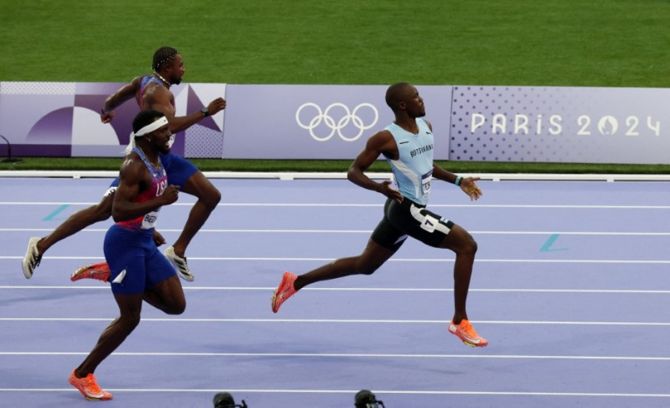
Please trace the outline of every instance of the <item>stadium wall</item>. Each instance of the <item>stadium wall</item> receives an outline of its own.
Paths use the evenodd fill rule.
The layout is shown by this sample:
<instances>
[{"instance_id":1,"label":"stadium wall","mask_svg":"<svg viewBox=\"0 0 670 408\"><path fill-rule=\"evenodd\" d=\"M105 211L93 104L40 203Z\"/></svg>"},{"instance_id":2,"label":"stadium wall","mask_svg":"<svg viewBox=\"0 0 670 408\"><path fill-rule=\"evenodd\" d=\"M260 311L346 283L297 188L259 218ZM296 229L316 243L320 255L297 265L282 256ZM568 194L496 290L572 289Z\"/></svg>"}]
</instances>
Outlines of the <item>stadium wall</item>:
<instances>
[{"instance_id":1,"label":"stadium wall","mask_svg":"<svg viewBox=\"0 0 670 408\"><path fill-rule=\"evenodd\" d=\"M441 160L660 164L670 164L670 134L667 129L670 118L670 89L629 88L463 86L422 86L417 87L426 104L427 118L432 124L435 135L435 158ZM384 101L385 85L247 85L192 83L172 87L178 116L199 110L215 97L222 96L228 101L227 109L178 134L173 150L177 153L192 158L278 159L352 159L362 148L367 138L394 120ZM95 157L120 156L130 137L132 119L139 109L133 101L119 107L111 124L101 124L98 113L106 97L124 84L111 83L0 82L0 134L11 143L14 156L71 157L91 156Z\"/></svg>"}]
</instances>

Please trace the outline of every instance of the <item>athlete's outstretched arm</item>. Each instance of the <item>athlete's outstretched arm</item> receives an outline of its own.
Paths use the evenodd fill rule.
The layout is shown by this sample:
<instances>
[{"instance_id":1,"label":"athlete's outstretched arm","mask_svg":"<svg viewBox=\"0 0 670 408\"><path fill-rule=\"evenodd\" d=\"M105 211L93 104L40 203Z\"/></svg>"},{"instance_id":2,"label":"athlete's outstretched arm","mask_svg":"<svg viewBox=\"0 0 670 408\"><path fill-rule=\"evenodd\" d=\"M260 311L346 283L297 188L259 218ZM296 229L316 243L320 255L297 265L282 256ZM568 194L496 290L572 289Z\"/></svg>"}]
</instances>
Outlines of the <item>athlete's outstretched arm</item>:
<instances>
[{"instance_id":1,"label":"athlete's outstretched arm","mask_svg":"<svg viewBox=\"0 0 670 408\"><path fill-rule=\"evenodd\" d=\"M381 131L369 138L364 149L356 158L350 166L348 170L347 177L350 181L362 187L382 194L399 202L403 199L401 194L396 190L390 187L391 182L387 180L380 183L375 182L364 174L371 164L382 154L388 157L394 158L398 156L397 147L391 133L387 131Z\"/></svg>"},{"instance_id":2,"label":"athlete's outstretched arm","mask_svg":"<svg viewBox=\"0 0 670 408\"><path fill-rule=\"evenodd\" d=\"M457 174L452 173L434 163L433 166L433 172L432 176L437 179L445 181L456 185Z\"/></svg>"},{"instance_id":3,"label":"athlete's outstretched arm","mask_svg":"<svg viewBox=\"0 0 670 408\"><path fill-rule=\"evenodd\" d=\"M437 179L445 181L454 184L458 184L461 189L473 200L476 200L483 194L475 182L481 179L479 177L467 177L459 179L459 176L446 170L434 163L433 166L433 172L432 176ZM424 119L431 131L433 130L430 122Z\"/></svg>"},{"instance_id":4,"label":"athlete's outstretched arm","mask_svg":"<svg viewBox=\"0 0 670 408\"><path fill-rule=\"evenodd\" d=\"M483 193L475 183L481 179L478 177L464 177L460 178L455 174L448 171L435 164L433 166L433 177L454 184L458 184L462 191L466 193L470 198L472 200L477 200Z\"/></svg>"},{"instance_id":5,"label":"athlete's outstretched arm","mask_svg":"<svg viewBox=\"0 0 670 408\"><path fill-rule=\"evenodd\" d=\"M180 132L201 121L204 117L213 115L226 108L226 101L222 98L218 98L209 103L206 114L200 111L193 112L184 116L175 117L174 101L174 97L168 89L163 87L156 87L151 97L151 102L149 108L164 113L168 120L171 132L174 133Z\"/></svg>"},{"instance_id":6,"label":"athlete's outstretched arm","mask_svg":"<svg viewBox=\"0 0 670 408\"><path fill-rule=\"evenodd\" d=\"M130 83L123 86L113 94L106 99L101 110L101 121L104 123L108 123L114 118L114 109L135 96L140 86L140 77L136 77Z\"/></svg>"}]
</instances>

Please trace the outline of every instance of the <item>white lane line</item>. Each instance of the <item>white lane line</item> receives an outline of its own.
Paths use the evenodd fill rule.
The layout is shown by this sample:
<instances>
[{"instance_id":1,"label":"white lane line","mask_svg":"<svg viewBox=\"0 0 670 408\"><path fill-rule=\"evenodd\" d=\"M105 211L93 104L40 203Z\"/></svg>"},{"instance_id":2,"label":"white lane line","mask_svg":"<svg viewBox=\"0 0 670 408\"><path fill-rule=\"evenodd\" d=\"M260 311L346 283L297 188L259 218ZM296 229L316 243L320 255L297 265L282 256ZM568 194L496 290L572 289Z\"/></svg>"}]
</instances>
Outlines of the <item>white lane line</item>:
<instances>
[{"instance_id":1,"label":"white lane line","mask_svg":"<svg viewBox=\"0 0 670 408\"><path fill-rule=\"evenodd\" d=\"M252 318L142 318L143 322L201 323L296 323L319 324L435 324L443 325L450 323L450 320L369 319L312 319ZM496 325L530 325L553 326L619 326L652 327L670 327L670 322L643 322L635 321L631 322L617 321L523 321L489 320L473 320L472 323ZM0 317L0 322L73 322L112 321L116 317Z\"/></svg>"},{"instance_id":2,"label":"white lane line","mask_svg":"<svg viewBox=\"0 0 670 408\"><path fill-rule=\"evenodd\" d=\"M485 204L469 203L467 204L430 204L429 208L466 208L473 209L482 208L513 209L517 208L522 209L606 209L658 209L665 210L670 209L670 205L609 205L587 204ZM383 208L384 202L374 203L272 203L250 202L241 202L239 203L219 203L218 206L223 207L295 207L299 208L308 207L328 207L361 208ZM68 202L62 201L58 202L10 201L1 201L0 205L11 206L52 206L57 205L88 206L98 204L98 202ZM189 202L182 203L174 203L170 206L191 206L195 203Z\"/></svg>"},{"instance_id":3,"label":"white lane line","mask_svg":"<svg viewBox=\"0 0 670 408\"><path fill-rule=\"evenodd\" d=\"M477 235L555 235L553 234L572 236L670 236L670 232L616 231L511 231L479 230L469 231L469 233ZM207 228L199 230L200 233L242 233L257 234L261 233L266 234L371 234L373 230L335 229L216 229ZM0 228L0 232L51 232L52 228ZM108 228L89 228L81 231L84 232L105 233ZM161 232L179 233L183 229L160 228Z\"/></svg>"},{"instance_id":4,"label":"white lane line","mask_svg":"<svg viewBox=\"0 0 670 408\"><path fill-rule=\"evenodd\" d=\"M494 258L488 259L478 259L475 260L476 263L557 263L582 264L670 264L670 260L636 260L614 259L498 259ZM239 261L262 262L288 261L311 262L330 262L337 258L297 257L203 257L189 256L189 261ZM444 262L454 262L454 258L391 258L386 262L446 263ZM41 259L60 260L104 260L102 256L46 256ZM23 255L19 256L0 256L0 260L18 260L23 259Z\"/></svg>"},{"instance_id":5,"label":"white lane line","mask_svg":"<svg viewBox=\"0 0 670 408\"><path fill-rule=\"evenodd\" d=\"M251 357L268 358L273 357L308 358L350 358L373 359L481 359L526 360L585 360L608 361L657 361L661 362L670 361L670 357L664 356L597 356L575 355L511 355L505 354L501 355L493 354L415 354L393 353L297 353L237 352L115 352L113 356L136 357ZM49 352L45 351L39 352L16 352L7 351L0 352L0 356L85 356L90 353L86 351L78 352Z\"/></svg>"},{"instance_id":6,"label":"white lane line","mask_svg":"<svg viewBox=\"0 0 670 408\"><path fill-rule=\"evenodd\" d=\"M378 396L382 396L386 394L401 395L429 395L442 396L448 395L469 396L498 396L521 397L573 397L596 398L670 398L670 394L664 393L625 393L621 392L613 393L565 392L553 392L503 391L476 391L446 390L386 390L374 389L374 393ZM230 389L225 391L235 394L346 394L353 395L359 391L358 389L264 389L250 388ZM148 393L200 393L213 394L221 392L221 388L213 389L199 389L189 388L185 389L173 388L106 388L109 392ZM29 393L40 392L79 392L72 388L0 388L0 392L25 392Z\"/></svg>"},{"instance_id":7,"label":"white lane line","mask_svg":"<svg viewBox=\"0 0 670 408\"><path fill-rule=\"evenodd\" d=\"M670 290L600 289L556 289L534 288L470 288L469 292L492 293L547 293L570 294L670 294ZM301 288L301 292L307 291L324 292L413 292L428 293L433 292L438 293L453 292L453 288L391 288L371 287L367 288L361 287L322 287L310 288ZM0 285L0 290L102 290L109 291L109 286L101 283L94 286L84 286L75 284L69 285L38 286L24 285ZM263 292L274 291L276 287L223 286L186 286L182 289L186 291L254 291Z\"/></svg>"}]
</instances>

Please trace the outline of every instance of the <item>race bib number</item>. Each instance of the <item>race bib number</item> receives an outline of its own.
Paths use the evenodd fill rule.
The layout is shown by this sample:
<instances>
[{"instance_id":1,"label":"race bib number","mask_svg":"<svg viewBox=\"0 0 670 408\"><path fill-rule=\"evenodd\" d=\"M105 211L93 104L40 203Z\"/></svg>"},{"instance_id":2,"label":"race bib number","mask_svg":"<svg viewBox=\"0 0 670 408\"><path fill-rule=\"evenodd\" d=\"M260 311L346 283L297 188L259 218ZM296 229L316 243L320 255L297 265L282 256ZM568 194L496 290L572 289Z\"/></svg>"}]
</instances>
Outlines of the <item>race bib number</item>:
<instances>
[{"instance_id":1,"label":"race bib number","mask_svg":"<svg viewBox=\"0 0 670 408\"><path fill-rule=\"evenodd\" d=\"M433 233L438 225L440 220L434 217L429 214L425 214L425 218L423 220L421 224L421 228L430 233Z\"/></svg>"},{"instance_id":2,"label":"race bib number","mask_svg":"<svg viewBox=\"0 0 670 408\"><path fill-rule=\"evenodd\" d=\"M155 225L157 220L158 215L158 211L153 211L151 212L146 214L143 219L142 222L141 229L149 229L154 228Z\"/></svg>"},{"instance_id":3,"label":"race bib number","mask_svg":"<svg viewBox=\"0 0 670 408\"><path fill-rule=\"evenodd\" d=\"M423 195L427 195L430 191L431 189L432 171L431 171L423 175L422 176L421 183L422 193Z\"/></svg>"}]
</instances>

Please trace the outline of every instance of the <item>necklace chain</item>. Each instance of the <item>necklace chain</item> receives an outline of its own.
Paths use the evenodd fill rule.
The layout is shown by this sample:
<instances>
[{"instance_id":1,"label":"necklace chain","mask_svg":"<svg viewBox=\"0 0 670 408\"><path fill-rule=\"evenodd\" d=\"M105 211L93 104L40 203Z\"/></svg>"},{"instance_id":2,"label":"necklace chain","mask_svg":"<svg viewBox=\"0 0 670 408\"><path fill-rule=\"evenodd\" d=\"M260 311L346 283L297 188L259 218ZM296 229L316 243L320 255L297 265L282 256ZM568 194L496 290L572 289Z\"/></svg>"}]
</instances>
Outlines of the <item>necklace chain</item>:
<instances>
[{"instance_id":1,"label":"necklace chain","mask_svg":"<svg viewBox=\"0 0 670 408\"><path fill-rule=\"evenodd\" d=\"M142 153L138 153L142 159L142 156L146 160L145 163L147 163L149 171L157 178L160 178L162 174L162 167L163 169L162 163L160 160L160 155L158 158L157 163L152 162L151 160L141 147L137 146L138 150Z\"/></svg>"},{"instance_id":2,"label":"necklace chain","mask_svg":"<svg viewBox=\"0 0 670 408\"><path fill-rule=\"evenodd\" d=\"M154 73L168 88L170 87L170 83L157 72L154 72Z\"/></svg>"}]
</instances>

